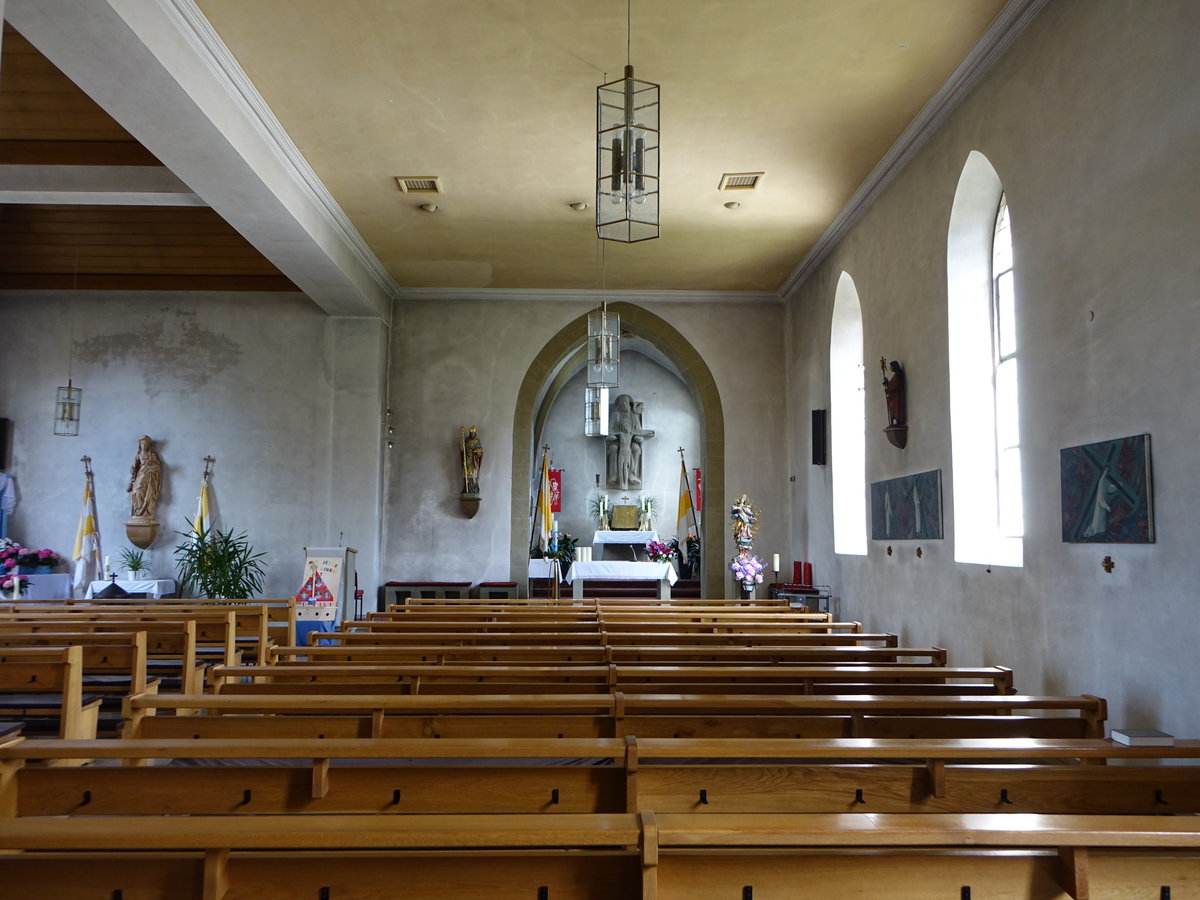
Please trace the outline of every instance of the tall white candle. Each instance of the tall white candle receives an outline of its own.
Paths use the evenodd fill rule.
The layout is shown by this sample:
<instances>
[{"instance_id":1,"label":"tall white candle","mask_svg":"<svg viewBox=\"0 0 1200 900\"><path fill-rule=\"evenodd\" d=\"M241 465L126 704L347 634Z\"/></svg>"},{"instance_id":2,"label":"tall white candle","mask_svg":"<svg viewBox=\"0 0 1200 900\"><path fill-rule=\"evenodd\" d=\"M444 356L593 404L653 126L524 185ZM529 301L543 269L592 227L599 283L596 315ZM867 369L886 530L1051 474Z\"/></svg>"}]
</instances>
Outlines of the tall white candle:
<instances>
[{"instance_id":1,"label":"tall white candle","mask_svg":"<svg viewBox=\"0 0 1200 900\"><path fill-rule=\"evenodd\" d=\"M773 571L777 573L780 571L780 555L777 553L773 555Z\"/></svg>"},{"instance_id":2,"label":"tall white candle","mask_svg":"<svg viewBox=\"0 0 1200 900\"><path fill-rule=\"evenodd\" d=\"M20 576L18 575L12 577L12 598L15 602L19 597L20 587Z\"/></svg>"}]
</instances>

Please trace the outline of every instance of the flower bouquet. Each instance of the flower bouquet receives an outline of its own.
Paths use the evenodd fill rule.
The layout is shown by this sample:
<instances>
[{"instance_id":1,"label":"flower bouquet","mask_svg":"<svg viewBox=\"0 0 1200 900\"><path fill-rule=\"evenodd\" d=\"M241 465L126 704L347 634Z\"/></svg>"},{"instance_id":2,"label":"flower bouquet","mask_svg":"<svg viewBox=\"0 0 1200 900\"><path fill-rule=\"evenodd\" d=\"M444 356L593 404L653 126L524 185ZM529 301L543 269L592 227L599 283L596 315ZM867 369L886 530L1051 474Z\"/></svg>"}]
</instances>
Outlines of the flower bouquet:
<instances>
[{"instance_id":1,"label":"flower bouquet","mask_svg":"<svg viewBox=\"0 0 1200 900\"><path fill-rule=\"evenodd\" d=\"M670 562L678 555L677 546L674 547L670 544L657 541L649 541L645 546L648 559L653 562Z\"/></svg>"},{"instance_id":2,"label":"flower bouquet","mask_svg":"<svg viewBox=\"0 0 1200 900\"><path fill-rule=\"evenodd\" d=\"M0 576L0 596L16 599L13 594L14 586L17 586L18 596L25 593L29 586L29 582L27 578L14 574L5 574Z\"/></svg>"},{"instance_id":3,"label":"flower bouquet","mask_svg":"<svg viewBox=\"0 0 1200 900\"><path fill-rule=\"evenodd\" d=\"M752 591L755 585L763 583L762 571L765 567L765 563L756 556L739 554L732 559L730 567L734 574L736 579L740 581L746 591Z\"/></svg>"},{"instance_id":4,"label":"flower bouquet","mask_svg":"<svg viewBox=\"0 0 1200 900\"><path fill-rule=\"evenodd\" d=\"M49 571L58 566L61 561L59 557L53 550L47 549L36 550L31 548L20 546L10 541L6 541L6 546L0 549L0 570L7 574L11 573L30 574L39 571Z\"/></svg>"}]
</instances>

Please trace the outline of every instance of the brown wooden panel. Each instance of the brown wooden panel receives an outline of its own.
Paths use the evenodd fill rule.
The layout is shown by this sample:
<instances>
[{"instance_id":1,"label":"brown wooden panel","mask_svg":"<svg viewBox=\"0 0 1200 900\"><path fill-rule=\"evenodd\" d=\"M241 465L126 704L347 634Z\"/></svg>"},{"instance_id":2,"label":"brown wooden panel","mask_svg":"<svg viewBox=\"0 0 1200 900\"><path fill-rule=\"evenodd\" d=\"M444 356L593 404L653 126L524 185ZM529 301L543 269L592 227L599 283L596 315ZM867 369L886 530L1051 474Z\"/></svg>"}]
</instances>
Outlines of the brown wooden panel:
<instances>
[{"instance_id":1,"label":"brown wooden panel","mask_svg":"<svg viewBox=\"0 0 1200 900\"><path fill-rule=\"evenodd\" d=\"M5 22L0 68L0 146L9 141L27 142L32 141L127 143L140 151L123 162L109 159L105 164L159 164L132 136L9 24ZM69 161L77 164L99 164L84 152ZM59 164L69 164L65 158L53 160ZM43 157L35 161L45 164L52 161ZM75 151L87 151L88 147L78 147ZM69 147L62 150L64 155L72 151Z\"/></svg>"},{"instance_id":2,"label":"brown wooden panel","mask_svg":"<svg viewBox=\"0 0 1200 900\"><path fill-rule=\"evenodd\" d=\"M209 207L137 207L10 204L0 206L0 286L7 288L41 289L210 290L263 291L298 290L293 283Z\"/></svg>"}]
</instances>

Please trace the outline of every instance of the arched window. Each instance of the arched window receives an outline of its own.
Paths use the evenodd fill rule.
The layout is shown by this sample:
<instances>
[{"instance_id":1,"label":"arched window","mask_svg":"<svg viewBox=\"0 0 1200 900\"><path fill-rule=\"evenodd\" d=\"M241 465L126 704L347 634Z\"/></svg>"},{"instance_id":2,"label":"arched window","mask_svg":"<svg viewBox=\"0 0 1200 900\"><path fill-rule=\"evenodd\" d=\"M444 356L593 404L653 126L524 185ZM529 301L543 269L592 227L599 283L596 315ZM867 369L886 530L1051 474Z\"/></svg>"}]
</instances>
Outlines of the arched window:
<instances>
[{"instance_id":1,"label":"arched window","mask_svg":"<svg viewBox=\"0 0 1200 900\"><path fill-rule=\"evenodd\" d=\"M834 537L835 553L865 555L867 551L866 515L865 414L865 374L863 354L863 329L860 301L852 278L843 271L836 288L830 340L830 425Z\"/></svg>"},{"instance_id":2,"label":"arched window","mask_svg":"<svg viewBox=\"0 0 1200 900\"><path fill-rule=\"evenodd\" d=\"M956 561L1015 566L1023 565L1023 514L1018 401L1018 357L1014 263L1009 211L998 174L984 155L973 150L961 174L951 214L947 250L950 389L955 555Z\"/></svg>"}]
</instances>

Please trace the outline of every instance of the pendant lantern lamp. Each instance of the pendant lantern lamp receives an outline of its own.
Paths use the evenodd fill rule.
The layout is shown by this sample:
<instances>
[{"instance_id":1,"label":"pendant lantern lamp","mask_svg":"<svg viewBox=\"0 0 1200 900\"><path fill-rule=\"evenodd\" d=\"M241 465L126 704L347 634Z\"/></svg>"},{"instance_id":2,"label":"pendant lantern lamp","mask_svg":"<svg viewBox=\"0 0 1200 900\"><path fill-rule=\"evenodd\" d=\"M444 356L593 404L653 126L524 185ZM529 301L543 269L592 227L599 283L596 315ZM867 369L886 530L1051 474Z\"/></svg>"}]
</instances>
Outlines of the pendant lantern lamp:
<instances>
[{"instance_id":1,"label":"pendant lantern lamp","mask_svg":"<svg viewBox=\"0 0 1200 900\"><path fill-rule=\"evenodd\" d=\"M659 237L659 142L660 134L659 85L635 78L628 50L623 78L600 85L597 89L596 194L596 221L598 238L631 243ZM627 48L631 40L630 0L627 0Z\"/></svg>"},{"instance_id":2,"label":"pendant lantern lamp","mask_svg":"<svg viewBox=\"0 0 1200 900\"><path fill-rule=\"evenodd\" d=\"M608 435L609 388L603 387L598 388L588 387L585 390L585 412L584 435L588 437L599 437Z\"/></svg>"},{"instance_id":3,"label":"pendant lantern lamp","mask_svg":"<svg viewBox=\"0 0 1200 900\"><path fill-rule=\"evenodd\" d=\"M620 329L618 314L608 312L606 304L588 314L588 356L586 382L587 388L615 388L619 386L620 355L619 339Z\"/></svg>"},{"instance_id":4,"label":"pendant lantern lamp","mask_svg":"<svg viewBox=\"0 0 1200 900\"><path fill-rule=\"evenodd\" d=\"M74 388L70 378L67 386L61 386L57 387L56 408L53 434L59 436L78 436L80 423L80 412L82 389Z\"/></svg>"}]
</instances>

